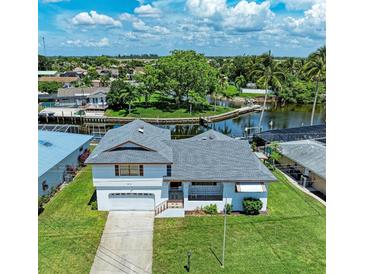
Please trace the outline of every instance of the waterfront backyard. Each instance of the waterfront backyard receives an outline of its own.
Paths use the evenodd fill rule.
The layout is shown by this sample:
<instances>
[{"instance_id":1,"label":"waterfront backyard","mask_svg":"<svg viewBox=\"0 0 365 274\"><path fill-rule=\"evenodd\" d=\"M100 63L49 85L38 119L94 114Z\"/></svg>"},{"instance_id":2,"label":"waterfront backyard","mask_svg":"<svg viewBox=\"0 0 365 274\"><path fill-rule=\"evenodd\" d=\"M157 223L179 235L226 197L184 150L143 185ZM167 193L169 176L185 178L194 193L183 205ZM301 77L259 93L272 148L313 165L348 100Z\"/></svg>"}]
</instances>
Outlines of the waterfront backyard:
<instances>
[{"instance_id":1,"label":"waterfront backyard","mask_svg":"<svg viewBox=\"0 0 365 274\"><path fill-rule=\"evenodd\" d=\"M288 182L282 174L276 171L277 183L271 184L269 189L268 206L269 210L267 215L254 216L232 215L227 218L227 231L225 261L225 268L221 268L218 259L221 259L223 232L223 216L191 217L175 219L155 219L154 234L153 273L185 273L184 265L186 265L188 251L192 251L191 262L191 273L325 273L326 265L326 235L325 207L315 200L294 187Z\"/></svg>"}]
</instances>

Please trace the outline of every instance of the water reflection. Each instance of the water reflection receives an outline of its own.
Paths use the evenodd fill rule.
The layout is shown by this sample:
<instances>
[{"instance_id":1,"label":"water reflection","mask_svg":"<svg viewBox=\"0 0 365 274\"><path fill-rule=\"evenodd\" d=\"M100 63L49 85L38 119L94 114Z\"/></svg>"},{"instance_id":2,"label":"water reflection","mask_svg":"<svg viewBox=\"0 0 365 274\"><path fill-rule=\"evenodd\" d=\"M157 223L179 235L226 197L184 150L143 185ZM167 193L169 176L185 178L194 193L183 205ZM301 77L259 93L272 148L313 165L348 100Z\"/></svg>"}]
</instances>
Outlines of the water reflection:
<instances>
[{"instance_id":1,"label":"water reflection","mask_svg":"<svg viewBox=\"0 0 365 274\"><path fill-rule=\"evenodd\" d=\"M262 123L262 130L289 128L310 125L311 105L287 105L284 107L274 107L273 105L269 105L268 110L265 112ZM259 129L255 128L258 124L260 115L259 111L254 113L246 114L239 117L223 121L210 124L208 127L234 137L246 136L247 133L251 134ZM162 126L171 129L172 137L176 139L185 138L199 134L207 130L207 129L199 125L168 125L170 126ZM325 106L318 106L314 118L314 124L324 124L326 119L325 114ZM245 128L253 128L246 133Z\"/></svg>"}]
</instances>

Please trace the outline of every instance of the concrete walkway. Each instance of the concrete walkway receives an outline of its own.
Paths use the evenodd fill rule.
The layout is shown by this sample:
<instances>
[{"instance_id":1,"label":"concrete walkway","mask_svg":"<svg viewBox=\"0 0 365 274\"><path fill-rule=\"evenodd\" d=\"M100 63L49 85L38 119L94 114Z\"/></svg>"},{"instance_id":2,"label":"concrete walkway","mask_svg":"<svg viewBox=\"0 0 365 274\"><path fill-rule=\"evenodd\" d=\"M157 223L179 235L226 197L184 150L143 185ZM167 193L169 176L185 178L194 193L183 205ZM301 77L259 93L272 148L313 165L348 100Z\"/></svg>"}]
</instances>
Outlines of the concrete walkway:
<instances>
[{"instance_id":1,"label":"concrete walkway","mask_svg":"<svg viewBox=\"0 0 365 274\"><path fill-rule=\"evenodd\" d=\"M111 211L109 214L99 246L90 272L92 274L97 274L126 273L141 274L152 273L152 246L153 232L154 212L130 211Z\"/></svg>"}]
</instances>

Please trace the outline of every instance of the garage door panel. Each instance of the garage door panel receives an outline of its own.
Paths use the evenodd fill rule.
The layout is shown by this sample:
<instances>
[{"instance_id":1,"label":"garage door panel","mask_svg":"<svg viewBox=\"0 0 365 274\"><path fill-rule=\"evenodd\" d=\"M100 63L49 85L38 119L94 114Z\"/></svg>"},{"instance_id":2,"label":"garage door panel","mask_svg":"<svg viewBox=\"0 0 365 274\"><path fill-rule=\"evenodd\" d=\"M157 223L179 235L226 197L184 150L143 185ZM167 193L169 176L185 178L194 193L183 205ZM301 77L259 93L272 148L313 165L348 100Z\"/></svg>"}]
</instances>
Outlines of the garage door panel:
<instances>
[{"instance_id":1,"label":"garage door panel","mask_svg":"<svg viewBox=\"0 0 365 274\"><path fill-rule=\"evenodd\" d=\"M154 210L154 196L153 194L143 193L113 193L109 194L109 210L146 210L151 211L149 210Z\"/></svg>"}]
</instances>

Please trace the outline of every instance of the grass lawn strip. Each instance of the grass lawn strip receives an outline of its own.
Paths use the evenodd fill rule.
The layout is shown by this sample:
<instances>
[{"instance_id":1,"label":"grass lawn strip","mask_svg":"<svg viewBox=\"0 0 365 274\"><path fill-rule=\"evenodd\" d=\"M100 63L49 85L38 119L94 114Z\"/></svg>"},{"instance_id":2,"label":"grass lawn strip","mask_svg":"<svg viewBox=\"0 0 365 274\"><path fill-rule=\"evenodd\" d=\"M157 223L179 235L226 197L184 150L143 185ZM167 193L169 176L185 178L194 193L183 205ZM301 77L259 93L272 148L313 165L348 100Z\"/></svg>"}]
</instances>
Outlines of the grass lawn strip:
<instances>
[{"instance_id":1,"label":"grass lawn strip","mask_svg":"<svg viewBox=\"0 0 365 274\"><path fill-rule=\"evenodd\" d=\"M116 111L109 109L106 110L105 115L111 117L124 117L147 118L187 118L205 116L217 115L234 110L234 108L225 107L217 106L215 112L212 106L210 110L199 112L192 112L190 115L190 112L184 108L182 108L171 110L165 110L154 107L150 107L146 108L142 107L135 107L129 115L126 110L122 110Z\"/></svg>"},{"instance_id":2,"label":"grass lawn strip","mask_svg":"<svg viewBox=\"0 0 365 274\"><path fill-rule=\"evenodd\" d=\"M154 273L184 273L183 267L186 263L186 252L191 249L192 255L191 272L198 273L325 273L325 207L312 198L291 186L284 176L275 171L279 182L270 185L268 202L269 214L257 216L228 216L227 221L227 228L225 268L222 269L210 249L213 249L218 258L221 258L223 230L223 216L195 217L191 216L180 219L155 219L154 238L154 254L153 269Z\"/></svg>"},{"instance_id":3,"label":"grass lawn strip","mask_svg":"<svg viewBox=\"0 0 365 274\"><path fill-rule=\"evenodd\" d=\"M91 167L89 166L82 169L71 183L63 188L45 207L44 212L39 216L38 223L38 232L39 242L38 246L39 258L39 273L50 273L50 269L55 273L89 273L103 230L107 216L107 212L92 211L88 203L94 191L91 174Z\"/></svg>"}]
</instances>

